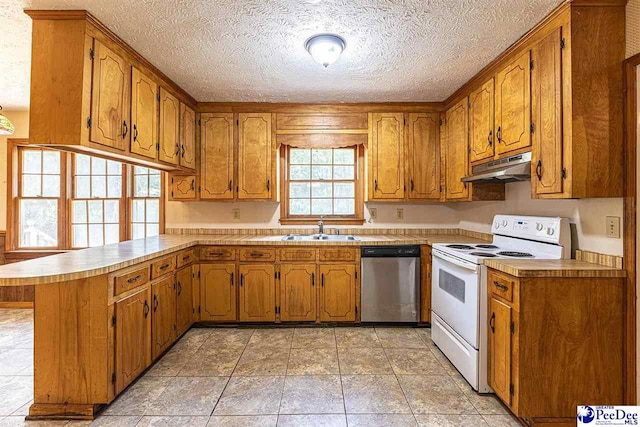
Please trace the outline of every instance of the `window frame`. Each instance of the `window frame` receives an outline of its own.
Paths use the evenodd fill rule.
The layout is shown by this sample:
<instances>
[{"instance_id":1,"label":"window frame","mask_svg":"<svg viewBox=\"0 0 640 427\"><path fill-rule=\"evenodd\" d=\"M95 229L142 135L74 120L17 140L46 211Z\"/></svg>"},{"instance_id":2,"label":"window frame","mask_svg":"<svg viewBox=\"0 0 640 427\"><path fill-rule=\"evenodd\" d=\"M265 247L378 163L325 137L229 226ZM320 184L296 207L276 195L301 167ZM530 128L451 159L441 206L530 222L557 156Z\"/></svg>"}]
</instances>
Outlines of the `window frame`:
<instances>
[{"instance_id":1,"label":"window frame","mask_svg":"<svg viewBox=\"0 0 640 427\"><path fill-rule=\"evenodd\" d=\"M324 223L330 225L362 225L364 221L364 147L360 145L345 147L334 147L337 148L352 148L355 152L354 160L355 186L355 210L353 215L292 215L289 211L289 185L291 181L289 178L290 154L291 149L299 148L292 146L284 145L280 147L280 185L281 210L280 221L281 225L294 224L302 225L315 224L322 218ZM325 147L299 147L303 149L325 149ZM337 182L332 179L330 182Z\"/></svg>"},{"instance_id":2,"label":"window frame","mask_svg":"<svg viewBox=\"0 0 640 427\"><path fill-rule=\"evenodd\" d=\"M159 199L159 234L165 234L165 189L166 185L164 172L160 171L160 197L135 197L135 166L130 165L130 178L127 182L126 188L127 196L127 208L129 213L129 217L127 221L127 225L126 236L127 240L132 240L133 232L133 206L134 200L138 200ZM146 223L146 203L145 205L145 225ZM145 238L146 234L146 226L145 229ZM147 168L148 169L154 169L152 168Z\"/></svg>"}]
</instances>

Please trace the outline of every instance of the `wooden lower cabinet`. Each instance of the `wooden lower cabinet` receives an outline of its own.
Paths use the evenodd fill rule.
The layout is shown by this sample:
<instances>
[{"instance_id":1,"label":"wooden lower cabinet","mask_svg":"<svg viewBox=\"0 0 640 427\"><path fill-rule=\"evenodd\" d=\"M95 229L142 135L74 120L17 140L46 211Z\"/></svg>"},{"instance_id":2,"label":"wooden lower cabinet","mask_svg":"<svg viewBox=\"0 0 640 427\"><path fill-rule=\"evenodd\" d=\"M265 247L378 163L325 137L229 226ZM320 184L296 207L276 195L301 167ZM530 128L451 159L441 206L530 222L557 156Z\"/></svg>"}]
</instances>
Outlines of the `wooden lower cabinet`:
<instances>
[{"instance_id":1,"label":"wooden lower cabinet","mask_svg":"<svg viewBox=\"0 0 640 427\"><path fill-rule=\"evenodd\" d=\"M280 321L315 321L317 313L316 270L316 264L282 264L280 268Z\"/></svg>"},{"instance_id":2,"label":"wooden lower cabinet","mask_svg":"<svg viewBox=\"0 0 640 427\"><path fill-rule=\"evenodd\" d=\"M172 275L151 284L152 300L152 356L154 360L162 354L173 343L176 336L176 286L174 276Z\"/></svg>"},{"instance_id":3,"label":"wooden lower cabinet","mask_svg":"<svg viewBox=\"0 0 640 427\"><path fill-rule=\"evenodd\" d=\"M222 264L200 264L200 321L233 321L237 319L236 300L236 266L232 263L226 263Z\"/></svg>"},{"instance_id":4,"label":"wooden lower cabinet","mask_svg":"<svg viewBox=\"0 0 640 427\"><path fill-rule=\"evenodd\" d=\"M150 365L152 357L151 346L151 289L147 287L115 303L115 318L116 322L115 341L115 394L120 393Z\"/></svg>"},{"instance_id":5,"label":"wooden lower cabinet","mask_svg":"<svg viewBox=\"0 0 640 427\"><path fill-rule=\"evenodd\" d=\"M240 285L238 294L239 300L239 320L247 322L274 322L276 318L275 275L275 264L241 264L239 267Z\"/></svg>"},{"instance_id":6,"label":"wooden lower cabinet","mask_svg":"<svg viewBox=\"0 0 640 427\"><path fill-rule=\"evenodd\" d=\"M320 321L355 321L357 306L356 296L357 270L355 264L332 264L319 266L320 278Z\"/></svg>"},{"instance_id":7,"label":"wooden lower cabinet","mask_svg":"<svg viewBox=\"0 0 640 427\"><path fill-rule=\"evenodd\" d=\"M193 281L192 266L190 265L177 271L176 276L176 325L177 329L176 334L178 337L188 330L192 323L193 313Z\"/></svg>"},{"instance_id":8,"label":"wooden lower cabinet","mask_svg":"<svg viewBox=\"0 0 640 427\"><path fill-rule=\"evenodd\" d=\"M489 301L489 310L490 314L489 325L489 352L492 356L489 365L488 380L497 396L509 406L511 403L511 394L510 390L511 382L511 349L512 333L511 329L512 321L511 307L492 296Z\"/></svg>"}]
</instances>

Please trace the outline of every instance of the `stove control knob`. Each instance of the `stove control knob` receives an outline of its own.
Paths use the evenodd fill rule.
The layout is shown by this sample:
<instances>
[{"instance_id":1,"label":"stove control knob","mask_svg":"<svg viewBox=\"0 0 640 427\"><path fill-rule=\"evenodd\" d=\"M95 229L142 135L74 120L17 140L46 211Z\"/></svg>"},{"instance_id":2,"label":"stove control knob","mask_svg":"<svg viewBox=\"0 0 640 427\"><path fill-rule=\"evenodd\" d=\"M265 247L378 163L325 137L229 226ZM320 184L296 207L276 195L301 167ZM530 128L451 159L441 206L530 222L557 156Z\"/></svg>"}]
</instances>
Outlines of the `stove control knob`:
<instances>
[{"instance_id":1,"label":"stove control knob","mask_svg":"<svg viewBox=\"0 0 640 427\"><path fill-rule=\"evenodd\" d=\"M555 232L555 229L551 227L548 227L547 229L547 233L549 236L553 236Z\"/></svg>"},{"instance_id":2,"label":"stove control knob","mask_svg":"<svg viewBox=\"0 0 640 427\"><path fill-rule=\"evenodd\" d=\"M505 227L507 227L508 223L508 222L507 220L503 220L502 222L502 226Z\"/></svg>"},{"instance_id":3,"label":"stove control knob","mask_svg":"<svg viewBox=\"0 0 640 427\"><path fill-rule=\"evenodd\" d=\"M500 228L500 225L498 221L497 220L494 224L494 228L496 229Z\"/></svg>"},{"instance_id":4,"label":"stove control knob","mask_svg":"<svg viewBox=\"0 0 640 427\"><path fill-rule=\"evenodd\" d=\"M542 231L544 227L542 223L537 223L536 226L536 230L538 231Z\"/></svg>"}]
</instances>

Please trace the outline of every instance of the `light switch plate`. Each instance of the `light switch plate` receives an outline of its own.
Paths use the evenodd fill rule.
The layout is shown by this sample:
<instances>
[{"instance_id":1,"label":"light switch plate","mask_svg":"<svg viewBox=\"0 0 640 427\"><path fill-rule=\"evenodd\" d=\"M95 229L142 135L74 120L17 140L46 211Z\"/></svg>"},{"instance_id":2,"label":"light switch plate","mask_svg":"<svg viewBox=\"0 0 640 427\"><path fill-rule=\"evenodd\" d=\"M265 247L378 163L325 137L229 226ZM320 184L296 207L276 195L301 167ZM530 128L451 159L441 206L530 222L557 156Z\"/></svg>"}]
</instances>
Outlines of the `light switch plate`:
<instances>
[{"instance_id":1,"label":"light switch plate","mask_svg":"<svg viewBox=\"0 0 640 427\"><path fill-rule=\"evenodd\" d=\"M239 220L240 218L240 210L239 208L236 208L232 209L232 218L235 220Z\"/></svg>"},{"instance_id":2,"label":"light switch plate","mask_svg":"<svg viewBox=\"0 0 640 427\"><path fill-rule=\"evenodd\" d=\"M608 216L606 218L606 236L609 238L620 238L620 217Z\"/></svg>"},{"instance_id":3,"label":"light switch plate","mask_svg":"<svg viewBox=\"0 0 640 427\"><path fill-rule=\"evenodd\" d=\"M404 212L403 208L397 208L396 211L396 219L398 219L402 220L404 217Z\"/></svg>"},{"instance_id":4,"label":"light switch plate","mask_svg":"<svg viewBox=\"0 0 640 427\"><path fill-rule=\"evenodd\" d=\"M370 208L369 210L371 220L372 219L376 219L377 217L377 208Z\"/></svg>"}]
</instances>

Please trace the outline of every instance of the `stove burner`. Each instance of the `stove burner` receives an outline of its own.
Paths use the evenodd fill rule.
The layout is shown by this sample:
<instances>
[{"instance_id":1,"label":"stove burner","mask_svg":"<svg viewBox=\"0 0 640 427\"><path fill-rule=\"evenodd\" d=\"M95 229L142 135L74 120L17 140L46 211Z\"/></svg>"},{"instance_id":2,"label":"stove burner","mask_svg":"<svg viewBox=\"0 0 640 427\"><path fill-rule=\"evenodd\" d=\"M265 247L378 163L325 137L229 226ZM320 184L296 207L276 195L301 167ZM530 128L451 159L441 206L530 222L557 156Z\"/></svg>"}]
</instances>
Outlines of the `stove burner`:
<instances>
[{"instance_id":1,"label":"stove burner","mask_svg":"<svg viewBox=\"0 0 640 427\"><path fill-rule=\"evenodd\" d=\"M491 253L483 252L471 252L470 255L481 257L496 257L496 255Z\"/></svg>"},{"instance_id":2,"label":"stove burner","mask_svg":"<svg viewBox=\"0 0 640 427\"><path fill-rule=\"evenodd\" d=\"M477 247L475 248L486 249L498 249L498 247L494 245L490 244L480 244L475 246Z\"/></svg>"},{"instance_id":3,"label":"stove burner","mask_svg":"<svg viewBox=\"0 0 640 427\"><path fill-rule=\"evenodd\" d=\"M459 244L452 244L446 246L449 248L461 250L472 250L474 249L472 246Z\"/></svg>"},{"instance_id":4,"label":"stove burner","mask_svg":"<svg viewBox=\"0 0 640 427\"><path fill-rule=\"evenodd\" d=\"M511 251L502 251L497 253L497 255L500 255L510 257L524 257L522 258L529 257L533 257L533 255L528 253L523 252Z\"/></svg>"}]
</instances>

